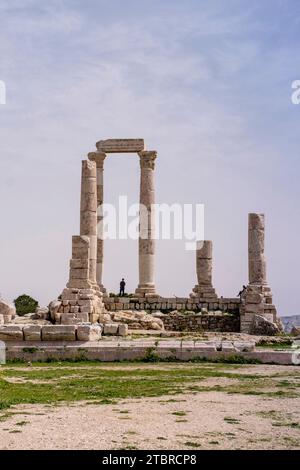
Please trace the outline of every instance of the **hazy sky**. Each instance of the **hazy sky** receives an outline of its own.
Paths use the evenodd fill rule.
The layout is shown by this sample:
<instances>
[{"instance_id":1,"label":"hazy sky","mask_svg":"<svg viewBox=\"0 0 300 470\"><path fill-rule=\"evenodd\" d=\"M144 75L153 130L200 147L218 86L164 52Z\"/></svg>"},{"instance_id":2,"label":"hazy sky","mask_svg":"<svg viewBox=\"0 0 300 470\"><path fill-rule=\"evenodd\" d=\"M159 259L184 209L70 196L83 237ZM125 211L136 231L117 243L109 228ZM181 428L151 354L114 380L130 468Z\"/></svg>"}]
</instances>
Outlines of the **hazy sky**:
<instances>
[{"instance_id":1,"label":"hazy sky","mask_svg":"<svg viewBox=\"0 0 300 470\"><path fill-rule=\"evenodd\" d=\"M0 275L0 293L10 300L23 293L32 294L43 305L58 296L67 282L72 235L79 233L80 163L99 139L144 137L148 149L158 150L156 177L156 202L205 203L205 238L214 240L214 283L219 295L234 296L247 280L247 212L265 212L267 225L266 242L268 277L280 315L299 313L299 272L300 186L299 131L300 107L291 103L291 82L300 78L300 2L296 0L185 0L88 0L82 1L0 0L0 79L5 81L7 89L7 105L0 105L0 208L1 212ZM157 246L156 267L157 291L163 295L188 295L196 282L195 253L185 251L184 241L160 241ZM138 282L138 250L136 241L110 241L105 244L104 282L109 291L116 291L121 277L126 277L128 290L133 292ZM139 165L137 155L109 155L105 162L105 202L114 202L120 194L128 194L130 202L137 202L139 187Z\"/></svg>"}]
</instances>

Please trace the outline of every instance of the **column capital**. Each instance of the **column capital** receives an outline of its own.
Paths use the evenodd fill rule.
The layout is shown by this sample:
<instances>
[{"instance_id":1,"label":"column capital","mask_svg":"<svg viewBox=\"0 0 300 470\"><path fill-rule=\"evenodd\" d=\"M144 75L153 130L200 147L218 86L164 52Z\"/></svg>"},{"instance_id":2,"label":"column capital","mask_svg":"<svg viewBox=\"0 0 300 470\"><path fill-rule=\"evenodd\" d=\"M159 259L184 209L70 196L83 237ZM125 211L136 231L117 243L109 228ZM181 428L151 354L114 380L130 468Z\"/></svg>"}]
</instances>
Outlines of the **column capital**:
<instances>
[{"instance_id":1,"label":"column capital","mask_svg":"<svg viewBox=\"0 0 300 470\"><path fill-rule=\"evenodd\" d=\"M140 158L140 164L141 168L147 168L154 169L155 165L155 160L157 157L157 151L145 151L147 150L139 152L138 153L138 154Z\"/></svg>"},{"instance_id":2,"label":"column capital","mask_svg":"<svg viewBox=\"0 0 300 470\"><path fill-rule=\"evenodd\" d=\"M91 161L97 162L96 163L97 168L99 168L103 169L104 160L106 157L107 156L106 153L99 151L95 151L97 152L92 152L88 153L88 159Z\"/></svg>"}]
</instances>

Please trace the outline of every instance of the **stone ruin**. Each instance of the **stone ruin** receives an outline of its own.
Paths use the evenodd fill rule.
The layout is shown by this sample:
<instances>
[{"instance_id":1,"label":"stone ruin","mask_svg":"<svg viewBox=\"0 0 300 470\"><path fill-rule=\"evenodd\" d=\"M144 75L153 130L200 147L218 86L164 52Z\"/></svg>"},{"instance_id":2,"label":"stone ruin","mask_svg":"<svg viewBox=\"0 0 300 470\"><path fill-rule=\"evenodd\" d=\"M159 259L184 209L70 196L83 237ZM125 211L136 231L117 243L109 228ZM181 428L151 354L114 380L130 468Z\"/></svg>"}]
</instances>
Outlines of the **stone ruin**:
<instances>
[{"instance_id":1,"label":"stone ruin","mask_svg":"<svg viewBox=\"0 0 300 470\"><path fill-rule=\"evenodd\" d=\"M107 331L112 330L117 334L119 326L111 326L117 322L127 323L129 328L148 327L159 329L164 328L162 312L172 315L172 311L187 310L194 318L196 314L224 316L230 314L235 315L235 319L226 324L226 318L209 321L194 319L189 323L194 331L198 325L212 325L212 329L218 325L227 330L231 328L252 334L274 334L280 331L281 326L277 316L276 309L272 302L272 293L266 279L266 261L264 252L265 234L265 219L263 214L249 214L248 250L249 282L240 299L219 297L214 289L212 280L213 262L213 241L206 240L199 242L196 251L196 265L197 283L188 298L164 298L158 294L155 286L154 275L155 250L153 206L155 202L154 169L157 152L152 150L145 150L144 139L109 139L96 143L97 150L88 154L88 159L82 161L80 219L80 234L72 237L72 256L70 263L69 280L60 297L49 305L51 321L57 325L66 325L103 324ZM102 280L103 262L103 237L101 232L101 206L103 202L103 179L104 161L109 153L137 153L140 161L140 201L148 210L147 220L140 216L139 232L139 282L134 295L129 297L109 297ZM174 329L174 317L165 322ZM45 334L49 334L47 325L43 327ZM146 229L148 234L147 238L142 237ZM181 318L178 321L184 324L185 320ZM237 327L236 317L240 321ZM121 327L122 332L126 334L125 329Z\"/></svg>"}]
</instances>

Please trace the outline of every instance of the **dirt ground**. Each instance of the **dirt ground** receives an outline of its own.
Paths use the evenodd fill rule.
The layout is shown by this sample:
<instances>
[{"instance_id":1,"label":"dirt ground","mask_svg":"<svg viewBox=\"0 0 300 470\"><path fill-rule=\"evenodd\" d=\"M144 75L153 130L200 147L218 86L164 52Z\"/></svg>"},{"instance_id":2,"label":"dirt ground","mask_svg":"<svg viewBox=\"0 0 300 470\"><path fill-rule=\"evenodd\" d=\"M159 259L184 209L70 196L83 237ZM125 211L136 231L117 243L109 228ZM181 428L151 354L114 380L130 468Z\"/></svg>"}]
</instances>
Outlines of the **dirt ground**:
<instances>
[{"instance_id":1,"label":"dirt ground","mask_svg":"<svg viewBox=\"0 0 300 470\"><path fill-rule=\"evenodd\" d=\"M149 398L122 399L115 404L91 404L80 402L57 405L16 405L8 411L15 413L0 422L0 449L7 449L170 449L300 449L300 397L273 397L261 395L230 394L216 391L197 392ZM263 381L265 376L278 373L291 375L291 367L278 366L254 365L237 369L242 374L254 372L261 375ZM205 385L224 385L229 379L222 377L213 377L206 380ZM158 367L164 367L161 363Z\"/></svg>"}]
</instances>

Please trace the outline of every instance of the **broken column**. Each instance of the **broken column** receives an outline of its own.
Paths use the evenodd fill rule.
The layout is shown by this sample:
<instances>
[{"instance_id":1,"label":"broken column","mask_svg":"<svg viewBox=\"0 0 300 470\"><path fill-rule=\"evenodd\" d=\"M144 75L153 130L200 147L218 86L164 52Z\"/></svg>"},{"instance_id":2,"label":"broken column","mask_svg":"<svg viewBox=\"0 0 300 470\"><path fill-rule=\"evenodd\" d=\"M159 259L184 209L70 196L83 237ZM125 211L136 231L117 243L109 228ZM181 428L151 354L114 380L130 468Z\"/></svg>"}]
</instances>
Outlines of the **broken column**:
<instances>
[{"instance_id":1,"label":"broken column","mask_svg":"<svg viewBox=\"0 0 300 470\"><path fill-rule=\"evenodd\" d=\"M104 159L106 158L106 154L103 152L97 151L99 152L90 152L88 155L89 160L96 162L97 182L97 254L96 277L97 282L99 289L100 287L101 292L106 293L106 290L103 285L103 250L104 246L103 239L103 214L102 210L103 200L103 179Z\"/></svg>"},{"instance_id":2,"label":"broken column","mask_svg":"<svg viewBox=\"0 0 300 470\"><path fill-rule=\"evenodd\" d=\"M139 151L141 172L140 187L140 216L139 239L139 283L136 292L140 297L155 295L154 272L155 240L154 213L155 194L154 181L154 176L155 160L157 156L157 151Z\"/></svg>"},{"instance_id":3,"label":"broken column","mask_svg":"<svg viewBox=\"0 0 300 470\"><path fill-rule=\"evenodd\" d=\"M272 293L270 288L267 283L266 272L265 245L265 218L264 214L250 213L248 217L248 259L249 283L241 299L241 332L260 334L264 333L254 329L255 325L262 322L258 320L263 320L274 324L277 322L276 309L272 302Z\"/></svg>"},{"instance_id":4,"label":"broken column","mask_svg":"<svg viewBox=\"0 0 300 470\"><path fill-rule=\"evenodd\" d=\"M50 303L49 309L52 321L56 323L67 324L79 324L83 322L89 322L94 323L98 321L100 314L104 312L104 307L101 293L96 280L97 240L97 213L96 164L92 161L82 161L81 195L80 218L80 236L72 236L72 258L70 262L70 268L69 281L62 293L59 300Z\"/></svg>"},{"instance_id":5,"label":"broken column","mask_svg":"<svg viewBox=\"0 0 300 470\"><path fill-rule=\"evenodd\" d=\"M206 301L210 302L217 299L217 295L214 288L212 284L212 249L213 245L211 241L206 240L197 242L196 257L196 270L197 274L198 284L194 287L193 292L189 297L195 298L199 301Z\"/></svg>"}]
</instances>

